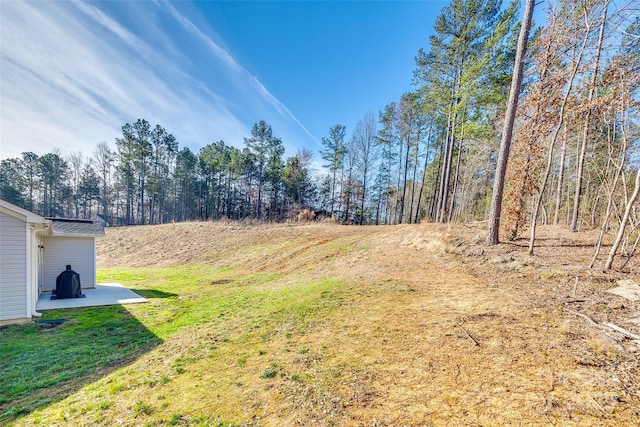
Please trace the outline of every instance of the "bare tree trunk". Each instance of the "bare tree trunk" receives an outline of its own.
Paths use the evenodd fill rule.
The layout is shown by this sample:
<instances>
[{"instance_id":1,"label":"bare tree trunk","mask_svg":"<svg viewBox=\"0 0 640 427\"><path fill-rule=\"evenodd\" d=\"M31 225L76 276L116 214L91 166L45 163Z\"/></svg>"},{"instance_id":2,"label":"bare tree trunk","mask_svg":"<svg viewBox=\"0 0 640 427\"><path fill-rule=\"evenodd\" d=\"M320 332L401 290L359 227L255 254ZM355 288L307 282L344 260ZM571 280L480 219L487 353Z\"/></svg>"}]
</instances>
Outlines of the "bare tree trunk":
<instances>
[{"instance_id":1,"label":"bare tree trunk","mask_svg":"<svg viewBox=\"0 0 640 427\"><path fill-rule=\"evenodd\" d=\"M489 219L489 224L487 240L487 245L495 245L499 243L499 232L505 176L517 107L521 85L526 51L533 11L535 6L535 0L527 0L525 7L523 19L518 41L512 81L508 99L504 125L502 135L498 156Z\"/></svg>"},{"instance_id":2,"label":"bare tree trunk","mask_svg":"<svg viewBox=\"0 0 640 427\"><path fill-rule=\"evenodd\" d=\"M623 154L620 165L617 170L615 176L613 183L608 193L608 200L605 215L597 241L595 247L593 256L589 265L589 268L593 268L598 256L600 251L603 238L606 231L611 213L614 192L624 163L624 154Z\"/></svg>"},{"instance_id":3,"label":"bare tree trunk","mask_svg":"<svg viewBox=\"0 0 640 427\"><path fill-rule=\"evenodd\" d=\"M444 155L441 164L441 173L439 181L439 186L438 197L436 206L435 218L436 222L443 222L441 219L446 190L446 176L448 173L448 159L450 156L451 145L450 144L452 128L453 114L453 105L454 101L452 99L449 111L447 122L447 129L444 147ZM452 92L452 98L454 95Z\"/></svg>"},{"instance_id":4,"label":"bare tree trunk","mask_svg":"<svg viewBox=\"0 0 640 427\"><path fill-rule=\"evenodd\" d=\"M631 251L628 252L627 258L624 262L620 267L620 270L623 270L626 266L630 260L631 258L635 253L640 242L640 235L639 233L636 237L636 238L632 247Z\"/></svg>"},{"instance_id":5,"label":"bare tree trunk","mask_svg":"<svg viewBox=\"0 0 640 427\"><path fill-rule=\"evenodd\" d=\"M338 211L342 213L343 202L344 182L344 160L341 168L340 187L340 189L338 201L339 202L338 207Z\"/></svg>"},{"instance_id":6,"label":"bare tree trunk","mask_svg":"<svg viewBox=\"0 0 640 427\"><path fill-rule=\"evenodd\" d=\"M333 166L333 175L331 191L331 205L330 210L332 216L334 213L335 194L336 176L337 169Z\"/></svg>"},{"instance_id":7,"label":"bare tree trunk","mask_svg":"<svg viewBox=\"0 0 640 427\"><path fill-rule=\"evenodd\" d=\"M588 39L589 29L588 17L584 16L587 27L585 31L584 39L577 56L574 61L573 68L570 75L567 89L563 97L559 112L560 121L557 126L549 143L546 169L542 183L539 190L539 194L535 204L531 219L529 250L529 254L533 255L537 222L537 218L550 173L553 159L553 153L560 129L562 128L565 118L565 109L570 94L572 90L573 82L577 73Z\"/></svg>"},{"instance_id":8,"label":"bare tree trunk","mask_svg":"<svg viewBox=\"0 0 640 427\"><path fill-rule=\"evenodd\" d=\"M415 158L413 166L412 187L410 208L409 215L408 223L410 224L412 221L414 205L415 200L416 180L419 155L419 147L421 132L421 125L418 125L416 140L416 145ZM419 205L418 208L419 211Z\"/></svg>"},{"instance_id":9,"label":"bare tree trunk","mask_svg":"<svg viewBox=\"0 0 640 427\"><path fill-rule=\"evenodd\" d=\"M407 137L407 143L405 157L404 166L403 170L404 170L403 180L402 189L403 187L400 205L399 222L401 225L404 221L404 215L406 199L408 166L409 159L410 153L410 140L411 142L410 134L410 130Z\"/></svg>"},{"instance_id":10,"label":"bare tree trunk","mask_svg":"<svg viewBox=\"0 0 640 427\"><path fill-rule=\"evenodd\" d=\"M442 198L438 217L438 221L443 223L447 221L447 209L449 194L449 190L451 178L453 157L453 152L455 148L455 139L456 141L455 133L457 118L457 112L454 111L452 119L451 130L449 137L448 148L448 154L445 160L445 171L442 190L441 188ZM457 101L454 105L454 109L457 104Z\"/></svg>"},{"instance_id":11,"label":"bare tree trunk","mask_svg":"<svg viewBox=\"0 0 640 427\"><path fill-rule=\"evenodd\" d=\"M451 222L453 219L453 211L454 213L456 195L458 188L458 184L460 173L461 158L463 150L464 134L464 120L467 112L463 112L463 125L458 149L458 153L456 161L456 171L453 186L450 206L448 218L447 222Z\"/></svg>"},{"instance_id":12,"label":"bare tree trunk","mask_svg":"<svg viewBox=\"0 0 640 427\"><path fill-rule=\"evenodd\" d=\"M624 235L624 232L627 224L628 224L631 211L640 191L640 168L636 174L634 191L631 197L627 202L625 212L619 227L618 233L615 241L612 247L607 260L605 264L605 270L611 269L615 255Z\"/></svg>"},{"instance_id":13,"label":"bare tree trunk","mask_svg":"<svg viewBox=\"0 0 640 427\"><path fill-rule=\"evenodd\" d=\"M582 143L578 160L576 175L576 184L571 225L571 231L576 232L578 229L578 217L579 211L583 177L585 152L589 133L589 127L591 119L592 111L591 103L594 96L597 79L600 57L602 49L607 13L610 0L604 0L603 8L598 41L596 50L596 54L594 62L594 67L587 100L589 107L586 114L582 135Z\"/></svg>"},{"instance_id":14,"label":"bare tree trunk","mask_svg":"<svg viewBox=\"0 0 640 427\"><path fill-rule=\"evenodd\" d=\"M560 160L559 167L557 187L556 194L556 199L553 224L557 226L559 219L559 213L562 202L563 192L564 178L566 157L567 147L567 127L565 122L564 127Z\"/></svg>"},{"instance_id":15,"label":"bare tree trunk","mask_svg":"<svg viewBox=\"0 0 640 427\"><path fill-rule=\"evenodd\" d=\"M399 207L400 196L399 194L400 190L400 186L402 175L402 157L404 146L400 137L399 140L399 148L400 150L398 158L398 173L396 189L395 193L394 208L394 219L393 223L397 224L402 221L401 216L402 218L402 213L400 213L400 221L398 221L399 215L398 211Z\"/></svg>"},{"instance_id":16,"label":"bare tree trunk","mask_svg":"<svg viewBox=\"0 0 640 427\"><path fill-rule=\"evenodd\" d=\"M431 136L432 127L430 124L427 139L427 144L423 172L422 181L418 197L417 206L416 210L414 223L417 223L419 219L420 206L424 189L426 179L427 175L427 170L431 144L430 142Z\"/></svg>"},{"instance_id":17,"label":"bare tree trunk","mask_svg":"<svg viewBox=\"0 0 640 427\"><path fill-rule=\"evenodd\" d=\"M434 183L432 195L429 206L429 215L432 221L437 221L437 211L438 201L437 196L439 193L439 182L435 179ZM442 162L443 150L441 144L438 151L439 153L437 157L438 161L438 165L437 169L439 175L441 172L442 166Z\"/></svg>"}]
</instances>

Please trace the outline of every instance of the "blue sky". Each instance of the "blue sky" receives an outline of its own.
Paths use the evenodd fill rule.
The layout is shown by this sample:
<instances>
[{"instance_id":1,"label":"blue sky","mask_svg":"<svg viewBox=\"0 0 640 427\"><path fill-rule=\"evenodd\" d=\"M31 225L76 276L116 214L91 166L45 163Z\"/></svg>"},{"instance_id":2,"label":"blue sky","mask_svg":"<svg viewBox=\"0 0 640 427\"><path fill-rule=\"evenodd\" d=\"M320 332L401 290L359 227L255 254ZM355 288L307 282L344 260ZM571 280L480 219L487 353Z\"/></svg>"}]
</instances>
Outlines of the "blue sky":
<instances>
[{"instance_id":1,"label":"blue sky","mask_svg":"<svg viewBox=\"0 0 640 427\"><path fill-rule=\"evenodd\" d=\"M253 124L261 119L271 124L275 135L282 139L289 157L302 147L318 152L321 139L335 123L345 124L349 135L358 120L369 111L376 113L410 88L415 55L419 47L426 47L435 18L448 1L398 2L182 2L148 1L105 2L0 2L1 29L0 110L0 158L18 157L23 150L43 154L57 148L64 154L79 151L90 156L98 142L105 141L113 146L124 124L142 118L166 128L182 146L197 152L204 145L222 139L228 144L241 147Z\"/></svg>"}]
</instances>

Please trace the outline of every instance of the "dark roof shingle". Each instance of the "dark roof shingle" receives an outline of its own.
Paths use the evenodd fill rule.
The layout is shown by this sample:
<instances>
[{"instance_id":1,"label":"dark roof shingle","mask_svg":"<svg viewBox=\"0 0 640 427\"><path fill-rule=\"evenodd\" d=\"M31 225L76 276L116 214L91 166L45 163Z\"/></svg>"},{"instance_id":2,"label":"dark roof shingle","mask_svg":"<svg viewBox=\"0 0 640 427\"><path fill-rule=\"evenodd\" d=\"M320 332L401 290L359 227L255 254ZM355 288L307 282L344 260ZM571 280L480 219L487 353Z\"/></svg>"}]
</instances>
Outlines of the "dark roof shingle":
<instances>
[{"instance_id":1,"label":"dark roof shingle","mask_svg":"<svg viewBox=\"0 0 640 427\"><path fill-rule=\"evenodd\" d=\"M47 218L51 220L53 235L66 235L99 236L104 236L104 227L102 223L96 221L75 219Z\"/></svg>"}]
</instances>

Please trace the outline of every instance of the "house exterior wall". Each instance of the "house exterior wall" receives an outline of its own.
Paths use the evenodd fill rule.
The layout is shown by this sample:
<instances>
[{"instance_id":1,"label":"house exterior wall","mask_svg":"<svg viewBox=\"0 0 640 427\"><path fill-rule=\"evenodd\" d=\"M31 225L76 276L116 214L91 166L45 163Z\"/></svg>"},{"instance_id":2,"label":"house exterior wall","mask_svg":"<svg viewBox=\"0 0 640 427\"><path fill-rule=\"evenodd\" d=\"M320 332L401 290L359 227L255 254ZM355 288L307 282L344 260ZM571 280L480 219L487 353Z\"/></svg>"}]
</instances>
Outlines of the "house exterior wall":
<instances>
[{"instance_id":1,"label":"house exterior wall","mask_svg":"<svg viewBox=\"0 0 640 427\"><path fill-rule=\"evenodd\" d=\"M28 246L27 241L30 237L30 232L25 221L0 211L0 324L10 321L30 318L28 299L28 292L29 281L27 264L28 260Z\"/></svg>"},{"instance_id":2,"label":"house exterior wall","mask_svg":"<svg viewBox=\"0 0 640 427\"><path fill-rule=\"evenodd\" d=\"M43 239L44 252L42 274L43 279L42 284L42 292L54 290L57 276L64 270L66 265L70 264L73 270L77 272L80 276L82 288L95 288L96 280L95 238L89 237L45 236Z\"/></svg>"}]
</instances>

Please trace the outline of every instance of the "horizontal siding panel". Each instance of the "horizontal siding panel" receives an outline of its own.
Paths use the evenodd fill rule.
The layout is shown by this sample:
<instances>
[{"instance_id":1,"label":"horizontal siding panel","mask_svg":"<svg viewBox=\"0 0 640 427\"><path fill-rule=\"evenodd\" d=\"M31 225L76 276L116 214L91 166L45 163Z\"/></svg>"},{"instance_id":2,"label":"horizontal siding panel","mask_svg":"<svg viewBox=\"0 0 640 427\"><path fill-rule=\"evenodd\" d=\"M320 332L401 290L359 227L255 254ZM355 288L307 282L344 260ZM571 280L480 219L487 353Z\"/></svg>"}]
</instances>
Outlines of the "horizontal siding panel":
<instances>
[{"instance_id":1,"label":"horizontal siding panel","mask_svg":"<svg viewBox=\"0 0 640 427\"><path fill-rule=\"evenodd\" d=\"M15 238L7 239L3 234L2 239L2 243L0 243L0 250L4 251L9 250L16 250L16 248L20 248L20 249L24 248L24 243L26 239L27 233L23 231L20 236L16 236Z\"/></svg>"},{"instance_id":2,"label":"horizontal siding panel","mask_svg":"<svg viewBox=\"0 0 640 427\"><path fill-rule=\"evenodd\" d=\"M0 277L6 277L10 278L18 274L23 277L26 270L26 263L14 263L7 265L0 263L0 268L2 269L0 273Z\"/></svg>"},{"instance_id":3,"label":"horizontal siding panel","mask_svg":"<svg viewBox=\"0 0 640 427\"><path fill-rule=\"evenodd\" d=\"M0 273L0 277L6 277L9 279L16 275L20 275L20 277L24 277L24 274L26 270L26 263L16 263L8 265L0 264L2 270Z\"/></svg>"},{"instance_id":4,"label":"horizontal siding panel","mask_svg":"<svg viewBox=\"0 0 640 427\"><path fill-rule=\"evenodd\" d=\"M10 295L15 294L26 294L26 287L24 283L20 284L13 283L9 284L5 283L1 289L0 287L0 296Z\"/></svg>"},{"instance_id":5,"label":"horizontal siding panel","mask_svg":"<svg viewBox=\"0 0 640 427\"><path fill-rule=\"evenodd\" d=\"M19 312L24 312L26 309L26 303L24 299L20 300L16 299L7 299L5 303L4 299L1 305L0 303L0 310L4 311Z\"/></svg>"},{"instance_id":6,"label":"horizontal siding panel","mask_svg":"<svg viewBox=\"0 0 640 427\"><path fill-rule=\"evenodd\" d=\"M9 254L0 254L0 265L5 266L8 268L13 265L18 264L24 267L26 264L26 253L13 253Z\"/></svg>"},{"instance_id":7,"label":"horizontal siding panel","mask_svg":"<svg viewBox=\"0 0 640 427\"><path fill-rule=\"evenodd\" d=\"M70 264L73 270L77 272L80 276L82 288L95 287L95 249L94 238L51 237L45 237L43 243L45 247L44 255L43 278L43 290L49 290L54 289L57 276L64 270L66 265Z\"/></svg>"},{"instance_id":8,"label":"horizontal siding panel","mask_svg":"<svg viewBox=\"0 0 640 427\"><path fill-rule=\"evenodd\" d=\"M11 277L16 274L21 274L22 277L24 277L26 270L26 266L27 264L24 259L14 262L10 263L0 262L0 266L1 270L0 273L0 277L4 277L6 272L7 273L6 277Z\"/></svg>"},{"instance_id":9,"label":"horizontal siding panel","mask_svg":"<svg viewBox=\"0 0 640 427\"><path fill-rule=\"evenodd\" d=\"M11 312L13 313L17 312L22 313L26 311L26 296L19 298L18 297L14 298L9 298L5 299L3 298L0 304L0 311L7 312Z\"/></svg>"},{"instance_id":10,"label":"horizontal siding panel","mask_svg":"<svg viewBox=\"0 0 640 427\"><path fill-rule=\"evenodd\" d=\"M26 270L25 265L20 266L8 268L5 269L3 265L0 274L0 278L2 278L4 283L5 280L10 283L13 282L25 282L26 273L25 275Z\"/></svg>"},{"instance_id":11,"label":"horizontal siding panel","mask_svg":"<svg viewBox=\"0 0 640 427\"><path fill-rule=\"evenodd\" d=\"M23 235L23 239L10 242L6 246L4 241L0 247L0 253L6 254L15 253L26 253L26 235Z\"/></svg>"},{"instance_id":12,"label":"horizontal siding panel","mask_svg":"<svg viewBox=\"0 0 640 427\"><path fill-rule=\"evenodd\" d=\"M26 248L19 248L19 250L1 251L0 252L0 256L2 256L2 259L17 258L22 258L26 263Z\"/></svg>"},{"instance_id":13,"label":"horizontal siding panel","mask_svg":"<svg viewBox=\"0 0 640 427\"><path fill-rule=\"evenodd\" d=\"M22 283L22 284L26 283L26 276L24 270L14 271L8 272L2 271L2 274L0 274L1 284L0 288L4 289L6 285L6 287L17 285Z\"/></svg>"},{"instance_id":14,"label":"horizontal siding panel","mask_svg":"<svg viewBox=\"0 0 640 427\"><path fill-rule=\"evenodd\" d=\"M27 227L25 222L15 219L9 221L0 221L0 225L7 235L17 235L21 231L26 231Z\"/></svg>"},{"instance_id":15,"label":"horizontal siding panel","mask_svg":"<svg viewBox=\"0 0 640 427\"><path fill-rule=\"evenodd\" d=\"M27 228L26 223L19 220L14 220L12 221L1 221L0 225L3 229L7 235L17 235L21 231L25 232Z\"/></svg>"},{"instance_id":16,"label":"horizontal siding panel","mask_svg":"<svg viewBox=\"0 0 640 427\"><path fill-rule=\"evenodd\" d=\"M5 293L14 292L26 292L27 287L25 285L26 282L24 280L21 282L4 282L2 283L2 287L0 289L0 295L4 295Z\"/></svg>"},{"instance_id":17,"label":"horizontal siding panel","mask_svg":"<svg viewBox=\"0 0 640 427\"><path fill-rule=\"evenodd\" d=\"M19 248L19 250L14 249L5 251L0 251L0 262L4 259L9 259L22 258L26 263L26 248Z\"/></svg>"},{"instance_id":18,"label":"horizontal siding panel","mask_svg":"<svg viewBox=\"0 0 640 427\"><path fill-rule=\"evenodd\" d=\"M27 297L27 233L26 222L0 212L0 320L22 319L26 317Z\"/></svg>"},{"instance_id":19,"label":"horizontal siding panel","mask_svg":"<svg viewBox=\"0 0 640 427\"><path fill-rule=\"evenodd\" d=\"M7 250L15 250L16 246L19 245L24 244L26 234L27 233L23 231L20 235L13 236L8 236L5 234L2 235L2 241L0 244L0 250L4 251Z\"/></svg>"},{"instance_id":20,"label":"horizontal siding panel","mask_svg":"<svg viewBox=\"0 0 640 427\"><path fill-rule=\"evenodd\" d=\"M10 267L11 264L20 262L23 269L26 264L26 245L27 233L26 222L8 215L4 213L0 213L0 264L3 270Z\"/></svg>"},{"instance_id":21,"label":"horizontal siding panel","mask_svg":"<svg viewBox=\"0 0 640 427\"><path fill-rule=\"evenodd\" d=\"M19 319L25 318L26 308L18 309L5 310L1 308L0 309L0 320L4 320Z\"/></svg>"},{"instance_id":22,"label":"horizontal siding panel","mask_svg":"<svg viewBox=\"0 0 640 427\"><path fill-rule=\"evenodd\" d=\"M26 227L26 221L14 217L6 214L0 211L0 227L7 229L13 228L17 228L22 227L24 230Z\"/></svg>"},{"instance_id":23,"label":"horizontal siding panel","mask_svg":"<svg viewBox=\"0 0 640 427\"><path fill-rule=\"evenodd\" d=\"M26 307L26 295L5 297L6 296L2 295L2 301L0 304L0 309L4 310L7 309L12 309L16 307ZM24 308L19 308L22 309Z\"/></svg>"},{"instance_id":24,"label":"horizontal siding panel","mask_svg":"<svg viewBox=\"0 0 640 427\"><path fill-rule=\"evenodd\" d=\"M6 259L8 260L3 260L0 264L3 268L3 272L4 271L5 267L7 271L14 270L19 270L21 271L25 269L26 265L26 260L23 256L23 258L19 258L14 260L14 262L10 262L8 261L13 259L12 258Z\"/></svg>"},{"instance_id":25,"label":"horizontal siding panel","mask_svg":"<svg viewBox=\"0 0 640 427\"><path fill-rule=\"evenodd\" d=\"M26 318L25 316L26 310L22 310L24 311L14 311L8 312L0 311L0 320L6 321L5 320L21 319Z\"/></svg>"},{"instance_id":26,"label":"horizontal siding panel","mask_svg":"<svg viewBox=\"0 0 640 427\"><path fill-rule=\"evenodd\" d=\"M0 247L0 253L5 254L17 253L26 254L26 234L21 241L17 241L13 242L9 245L5 246L4 241Z\"/></svg>"},{"instance_id":27,"label":"horizontal siding panel","mask_svg":"<svg viewBox=\"0 0 640 427\"><path fill-rule=\"evenodd\" d=\"M15 285L11 286L6 286L6 283L0 290L0 296L3 300L6 298L18 295L26 295L26 287L24 283L20 286Z\"/></svg>"},{"instance_id":28,"label":"horizontal siding panel","mask_svg":"<svg viewBox=\"0 0 640 427\"><path fill-rule=\"evenodd\" d=\"M16 306L18 310L24 310L26 306L26 302L25 295L21 297L10 297L5 299L3 295L2 300L0 304L0 310L11 310L16 308Z\"/></svg>"},{"instance_id":29,"label":"horizontal siding panel","mask_svg":"<svg viewBox=\"0 0 640 427\"><path fill-rule=\"evenodd\" d=\"M0 320L23 319L26 315L27 296L26 283L26 223L3 213L0 218Z\"/></svg>"}]
</instances>

